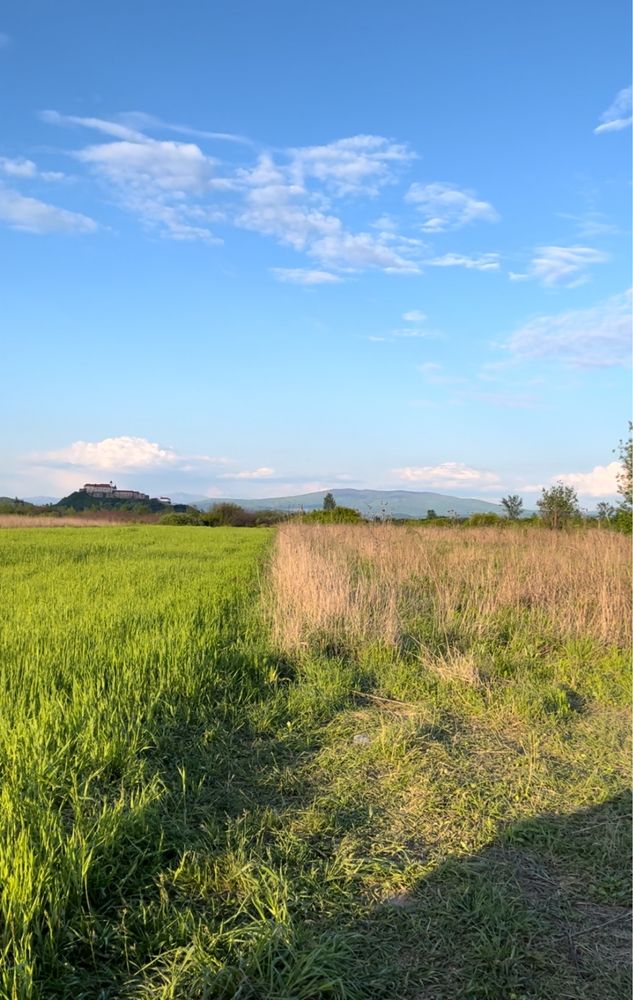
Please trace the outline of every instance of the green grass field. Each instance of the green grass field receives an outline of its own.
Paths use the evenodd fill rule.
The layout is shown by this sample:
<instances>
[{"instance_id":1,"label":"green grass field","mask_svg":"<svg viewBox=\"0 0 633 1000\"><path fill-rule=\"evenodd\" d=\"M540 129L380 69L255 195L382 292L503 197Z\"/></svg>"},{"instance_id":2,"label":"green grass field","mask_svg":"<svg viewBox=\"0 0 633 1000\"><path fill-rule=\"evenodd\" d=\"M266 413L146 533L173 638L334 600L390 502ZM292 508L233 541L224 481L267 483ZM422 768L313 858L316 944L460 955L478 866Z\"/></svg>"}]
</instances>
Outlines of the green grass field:
<instances>
[{"instance_id":1,"label":"green grass field","mask_svg":"<svg viewBox=\"0 0 633 1000\"><path fill-rule=\"evenodd\" d=\"M622 604L624 540L594 532L587 546L611 546L595 573L605 611L596 617L589 595L581 615L562 614L571 584L552 587L550 618L540 609L537 585L512 608L491 606L477 618L473 610L487 594L481 579L441 609L431 590L442 582L417 566L402 572L392 606L401 611L393 641L383 642L375 605L366 604L367 627L344 621L302 633L300 600L294 610L292 638L270 594L281 578L273 559L280 535L267 529L128 527L12 530L0 531L0 997L16 1000L136 998L283 1000L401 998L405 1000L560 1000L618 1000L629 995L629 673L626 641L606 613ZM392 572L369 545L350 552L348 591ZM491 574L500 571L508 552L493 529L468 540L472 566L487 545ZM436 534L439 565L467 563L449 536ZM323 567L342 557L324 527ZM304 597L309 586L291 559L289 577ZM409 549L423 539L396 528ZM579 556L561 548L560 568ZM552 536L548 548L567 544Z\"/></svg>"}]
</instances>

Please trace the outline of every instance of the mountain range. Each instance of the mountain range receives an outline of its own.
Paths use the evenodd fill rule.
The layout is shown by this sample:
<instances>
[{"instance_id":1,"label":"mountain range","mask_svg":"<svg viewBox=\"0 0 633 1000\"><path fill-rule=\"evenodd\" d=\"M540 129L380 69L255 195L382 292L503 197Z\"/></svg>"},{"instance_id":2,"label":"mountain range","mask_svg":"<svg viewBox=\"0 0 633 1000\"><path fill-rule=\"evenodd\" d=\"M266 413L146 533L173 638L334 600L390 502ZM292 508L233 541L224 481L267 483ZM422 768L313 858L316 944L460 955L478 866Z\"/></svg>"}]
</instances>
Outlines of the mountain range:
<instances>
[{"instance_id":1,"label":"mountain range","mask_svg":"<svg viewBox=\"0 0 633 1000\"><path fill-rule=\"evenodd\" d=\"M457 497L431 492L342 489L332 489L291 496L254 499L211 500L204 498L181 500L172 495L172 502L185 502L205 510L220 502L236 503L248 510L271 509L290 512L320 510L327 492L331 493L337 505L356 509L366 517L425 518L429 509L434 510L438 516L455 515L462 517L473 513L488 512L504 514L505 510L501 505L478 499Z\"/></svg>"},{"instance_id":2,"label":"mountain range","mask_svg":"<svg viewBox=\"0 0 633 1000\"><path fill-rule=\"evenodd\" d=\"M330 491L337 505L356 509L366 517L425 518L428 510L433 510L439 516L455 515L461 517L476 513L490 512L504 515L505 511L501 505L476 498L464 498L432 492L423 492L400 490L333 489L329 491L325 490L289 496L260 498L212 498L186 493L171 493L172 503L193 506L205 511L219 503L235 503L247 510L257 511L270 509L292 513L303 510L307 512L323 508L325 494ZM38 505L58 503L58 499L50 496L26 497L26 502Z\"/></svg>"}]
</instances>

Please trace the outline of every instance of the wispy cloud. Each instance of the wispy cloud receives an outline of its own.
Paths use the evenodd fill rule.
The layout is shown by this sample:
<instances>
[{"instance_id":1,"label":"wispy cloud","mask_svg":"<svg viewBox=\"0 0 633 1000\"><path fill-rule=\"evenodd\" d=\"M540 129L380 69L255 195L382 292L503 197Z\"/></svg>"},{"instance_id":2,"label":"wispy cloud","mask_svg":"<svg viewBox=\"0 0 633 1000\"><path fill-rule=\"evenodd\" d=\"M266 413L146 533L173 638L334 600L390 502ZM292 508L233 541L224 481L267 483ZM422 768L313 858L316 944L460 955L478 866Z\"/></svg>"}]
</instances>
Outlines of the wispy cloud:
<instances>
[{"instance_id":1,"label":"wispy cloud","mask_svg":"<svg viewBox=\"0 0 633 1000\"><path fill-rule=\"evenodd\" d=\"M199 129L186 125L166 122L158 117L140 111L122 112L117 116L118 120L134 129L143 130L161 130L196 138L214 140L233 143L240 145L251 146L255 144L249 138L235 133Z\"/></svg>"},{"instance_id":2,"label":"wispy cloud","mask_svg":"<svg viewBox=\"0 0 633 1000\"><path fill-rule=\"evenodd\" d=\"M605 132L618 131L630 126L633 121L632 110L632 89L630 86L619 91L611 105L607 109L601 116L601 123L593 130L597 135Z\"/></svg>"},{"instance_id":3,"label":"wispy cloud","mask_svg":"<svg viewBox=\"0 0 633 1000\"><path fill-rule=\"evenodd\" d=\"M13 158L0 156L0 173L17 180L25 180L41 179L45 181L57 181L65 179L65 175L57 171L41 171L32 160L22 157Z\"/></svg>"},{"instance_id":4,"label":"wispy cloud","mask_svg":"<svg viewBox=\"0 0 633 1000\"><path fill-rule=\"evenodd\" d=\"M338 216L322 210L322 199L306 189L292 171L275 162L270 154L263 154L253 169L238 171L238 180L243 188L243 206L238 212L234 222L239 226L271 236L299 251L304 251L326 268L352 271L376 268L391 272L417 272L417 266L408 257L411 247L395 245L389 240L367 233L353 233L348 231Z\"/></svg>"},{"instance_id":5,"label":"wispy cloud","mask_svg":"<svg viewBox=\"0 0 633 1000\"><path fill-rule=\"evenodd\" d=\"M459 188L455 185L441 182L427 184L417 183L411 184L405 199L415 205L422 215L422 230L431 233L457 229L475 221L496 222L500 217L491 204L476 197L474 192Z\"/></svg>"},{"instance_id":6,"label":"wispy cloud","mask_svg":"<svg viewBox=\"0 0 633 1000\"><path fill-rule=\"evenodd\" d=\"M420 323L425 321L428 317L423 312L418 309L414 309L406 312L401 316L403 320L408 323Z\"/></svg>"},{"instance_id":7,"label":"wispy cloud","mask_svg":"<svg viewBox=\"0 0 633 1000\"><path fill-rule=\"evenodd\" d=\"M93 219L85 215L63 209L35 198L25 196L13 189L0 184L0 220L13 229L36 234L51 234L55 233L84 234L96 232L99 227Z\"/></svg>"},{"instance_id":8,"label":"wispy cloud","mask_svg":"<svg viewBox=\"0 0 633 1000\"><path fill-rule=\"evenodd\" d=\"M581 214L563 213L559 213L560 217L575 223L577 233L580 237L591 239L598 237L612 236L619 232L618 226L611 222L605 214L599 211L593 210L589 210Z\"/></svg>"},{"instance_id":9,"label":"wispy cloud","mask_svg":"<svg viewBox=\"0 0 633 1000\"><path fill-rule=\"evenodd\" d=\"M256 480L269 479L275 476L275 469L268 467L261 467L254 470L250 470L222 473L219 477L220 479L241 480Z\"/></svg>"},{"instance_id":10,"label":"wispy cloud","mask_svg":"<svg viewBox=\"0 0 633 1000\"><path fill-rule=\"evenodd\" d=\"M276 267L270 269L277 280L281 282L309 286L328 284L339 283L343 280L340 275L320 270L315 270L299 268L280 268Z\"/></svg>"},{"instance_id":11,"label":"wispy cloud","mask_svg":"<svg viewBox=\"0 0 633 1000\"><path fill-rule=\"evenodd\" d=\"M217 225L252 230L309 257L314 266L298 268L270 268L277 280L313 285L332 283L345 274L374 269L385 273L420 274L426 247L418 236L400 233L392 217L382 219L381 228L367 220L365 227L349 227L343 219L352 195L356 206L361 199L375 199L384 187L398 182L416 156L406 144L379 135L355 135L319 145L260 151L252 163L242 150L237 160L206 153L197 139L252 145L244 137L171 123L139 111L106 117L67 115L51 109L40 114L48 125L100 133L100 140L76 149L71 155L109 189L110 196L144 225L171 239L218 242ZM413 184L405 197L421 211L423 228L430 232L459 227L477 219L492 221L498 217L492 206L452 184ZM458 265L486 270L496 267L492 254L473 259L448 254L432 262L440 266ZM180 134L190 141L165 137L165 131Z\"/></svg>"},{"instance_id":12,"label":"wispy cloud","mask_svg":"<svg viewBox=\"0 0 633 1000\"><path fill-rule=\"evenodd\" d=\"M591 265L608 261L610 255L596 248L581 246L540 246L537 250L532 262L527 276L532 277L549 287L560 285L567 287L576 287L588 280L588 269ZM515 280L520 276L511 273L511 277Z\"/></svg>"},{"instance_id":13,"label":"wispy cloud","mask_svg":"<svg viewBox=\"0 0 633 1000\"><path fill-rule=\"evenodd\" d=\"M448 253L425 262L428 264L439 267L463 267L467 269L472 269L480 271L497 271L500 267L499 253L487 253L476 256L471 256L454 253Z\"/></svg>"},{"instance_id":14,"label":"wispy cloud","mask_svg":"<svg viewBox=\"0 0 633 1000\"><path fill-rule=\"evenodd\" d=\"M631 326L631 291L606 299L592 308L567 311L558 314L537 316L515 331L502 346L518 359L547 359L578 367L605 367L626 364L630 358L631 348L630 336Z\"/></svg>"},{"instance_id":15,"label":"wispy cloud","mask_svg":"<svg viewBox=\"0 0 633 1000\"><path fill-rule=\"evenodd\" d=\"M459 462L446 462L435 466L409 466L393 470L393 474L397 479L407 482L421 484L429 488L468 488L472 486L492 488L498 485L500 481L499 476L494 472L476 469Z\"/></svg>"},{"instance_id":16,"label":"wispy cloud","mask_svg":"<svg viewBox=\"0 0 633 1000\"><path fill-rule=\"evenodd\" d=\"M339 195L358 194L375 195L383 185L390 183L394 180L394 168L409 163L415 156L406 146L380 136L370 135L357 135L323 145L290 149L291 162L290 171L295 183L302 186L308 177L316 179Z\"/></svg>"}]
</instances>

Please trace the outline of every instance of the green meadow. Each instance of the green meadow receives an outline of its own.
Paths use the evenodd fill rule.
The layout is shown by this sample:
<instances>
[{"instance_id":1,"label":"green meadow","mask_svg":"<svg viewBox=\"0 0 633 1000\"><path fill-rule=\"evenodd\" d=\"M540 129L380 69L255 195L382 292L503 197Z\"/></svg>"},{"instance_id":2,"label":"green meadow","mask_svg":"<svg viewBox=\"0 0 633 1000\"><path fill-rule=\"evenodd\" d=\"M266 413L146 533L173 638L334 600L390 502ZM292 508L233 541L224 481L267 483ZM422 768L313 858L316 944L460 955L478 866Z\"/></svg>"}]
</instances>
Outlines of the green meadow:
<instances>
[{"instance_id":1,"label":"green meadow","mask_svg":"<svg viewBox=\"0 0 633 1000\"><path fill-rule=\"evenodd\" d=\"M628 599L626 539L611 533L393 528L296 526L287 530L148 526L4 529L0 536L0 997L10 1000L108 1000L112 998L283 1000L453 1000L620 1000L630 993L629 870L630 857Z\"/></svg>"}]
</instances>

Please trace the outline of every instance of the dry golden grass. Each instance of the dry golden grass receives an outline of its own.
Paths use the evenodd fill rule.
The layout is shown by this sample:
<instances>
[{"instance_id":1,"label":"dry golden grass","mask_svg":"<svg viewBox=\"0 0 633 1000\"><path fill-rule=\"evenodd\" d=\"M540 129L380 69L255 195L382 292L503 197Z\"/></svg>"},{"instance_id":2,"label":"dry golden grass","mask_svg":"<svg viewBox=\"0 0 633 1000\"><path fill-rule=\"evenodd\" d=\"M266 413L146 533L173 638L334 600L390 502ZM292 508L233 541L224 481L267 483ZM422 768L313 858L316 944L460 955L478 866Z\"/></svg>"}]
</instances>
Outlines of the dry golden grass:
<instances>
[{"instance_id":1,"label":"dry golden grass","mask_svg":"<svg viewBox=\"0 0 633 1000\"><path fill-rule=\"evenodd\" d=\"M50 527L83 527L117 525L121 525L121 520L102 518L98 519L85 517L75 517L69 516L59 517L43 515L29 516L14 514L0 515L0 528L27 528Z\"/></svg>"},{"instance_id":2,"label":"dry golden grass","mask_svg":"<svg viewBox=\"0 0 633 1000\"><path fill-rule=\"evenodd\" d=\"M630 640L630 571L628 539L618 534L595 530L555 532L525 527L479 528L429 528L376 525L285 525L279 529L273 563L272 624L278 647L293 653L325 642L335 649L375 642L395 646L424 629L424 621L437 633L448 635L456 629L474 640L485 637L492 621L507 613L525 617L533 625L542 625L543 638L551 634L572 639L590 638L623 645ZM456 666L459 673L469 673L469 663L462 657Z\"/></svg>"}]
</instances>

